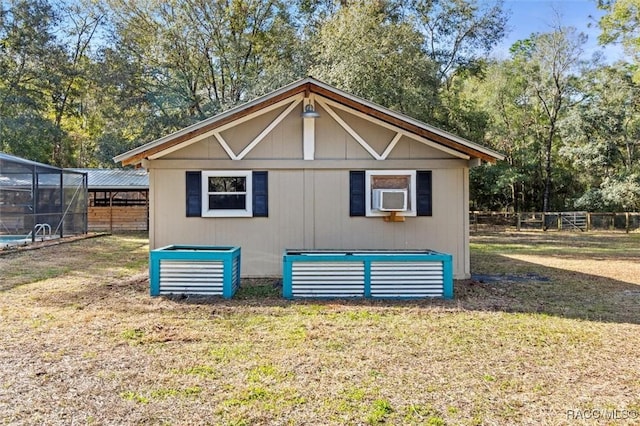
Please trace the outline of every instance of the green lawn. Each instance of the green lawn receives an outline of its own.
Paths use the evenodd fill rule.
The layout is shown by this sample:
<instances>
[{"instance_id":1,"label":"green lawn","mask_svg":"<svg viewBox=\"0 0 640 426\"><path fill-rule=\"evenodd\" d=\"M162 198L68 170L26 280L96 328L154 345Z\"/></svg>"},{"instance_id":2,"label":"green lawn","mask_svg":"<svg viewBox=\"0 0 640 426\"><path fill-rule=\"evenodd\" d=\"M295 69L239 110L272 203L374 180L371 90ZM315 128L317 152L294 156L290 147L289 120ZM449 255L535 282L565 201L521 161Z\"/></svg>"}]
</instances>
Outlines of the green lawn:
<instances>
[{"instance_id":1,"label":"green lawn","mask_svg":"<svg viewBox=\"0 0 640 426\"><path fill-rule=\"evenodd\" d=\"M365 301L288 302L280 298L272 280L247 280L234 300L148 297L147 240L139 235L108 236L0 256L0 424L143 424L148 425L229 424L382 424L459 425L525 424L637 424L640 411L640 234L500 233L472 236L472 270L479 278L457 283L454 301L385 302Z\"/></svg>"}]
</instances>

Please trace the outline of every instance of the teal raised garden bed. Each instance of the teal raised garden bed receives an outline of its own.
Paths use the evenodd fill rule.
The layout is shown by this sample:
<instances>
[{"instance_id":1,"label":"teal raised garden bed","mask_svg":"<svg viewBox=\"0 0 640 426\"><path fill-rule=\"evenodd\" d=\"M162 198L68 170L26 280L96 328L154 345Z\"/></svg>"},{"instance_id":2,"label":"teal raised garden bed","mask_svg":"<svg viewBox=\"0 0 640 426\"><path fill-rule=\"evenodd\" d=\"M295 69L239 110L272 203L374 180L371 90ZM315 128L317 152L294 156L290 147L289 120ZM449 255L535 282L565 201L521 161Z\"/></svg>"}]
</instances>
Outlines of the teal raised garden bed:
<instances>
[{"instance_id":1,"label":"teal raised garden bed","mask_svg":"<svg viewBox=\"0 0 640 426\"><path fill-rule=\"evenodd\" d=\"M351 250L347 251L327 250L287 250L283 256L283 296L288 299L297 298L341 298L354 297L377 298L399 298L404 299L434 297L453 299L452 255L428 250Z\"/></svg>"},{"instance_id":2,"label":"teal raised garden bed","mask_svg":"<svg viewBox=\"0 0 640 426\"><path fill-rule=\"evenodd\" d=\"M150 251L150 292L151 296L170 294L216 295L231 299L240 285L241 251L239 247L201 246L193 245L171 245Z\"/></svg>"}]
</instances>

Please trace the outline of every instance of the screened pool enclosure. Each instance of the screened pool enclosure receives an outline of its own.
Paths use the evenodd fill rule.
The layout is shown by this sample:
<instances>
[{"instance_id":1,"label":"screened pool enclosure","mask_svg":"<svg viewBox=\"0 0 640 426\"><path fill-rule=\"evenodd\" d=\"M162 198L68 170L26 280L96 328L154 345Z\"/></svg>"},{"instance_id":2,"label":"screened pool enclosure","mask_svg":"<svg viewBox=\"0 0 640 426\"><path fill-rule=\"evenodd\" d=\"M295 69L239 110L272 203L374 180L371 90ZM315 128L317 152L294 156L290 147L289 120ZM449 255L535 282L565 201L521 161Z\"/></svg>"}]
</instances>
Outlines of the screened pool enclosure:
<instances>
[{"instance_id":1,"label":"screened pool enclosure","mask_svg":"<svg viewBox=\"0 0 640 426\"><path fill-rule=\"evenodd\" d=\"M60 237L87 233L87 178L86 173L62 169L0 153L0 248Z\"/></svg>"}]
</instances>

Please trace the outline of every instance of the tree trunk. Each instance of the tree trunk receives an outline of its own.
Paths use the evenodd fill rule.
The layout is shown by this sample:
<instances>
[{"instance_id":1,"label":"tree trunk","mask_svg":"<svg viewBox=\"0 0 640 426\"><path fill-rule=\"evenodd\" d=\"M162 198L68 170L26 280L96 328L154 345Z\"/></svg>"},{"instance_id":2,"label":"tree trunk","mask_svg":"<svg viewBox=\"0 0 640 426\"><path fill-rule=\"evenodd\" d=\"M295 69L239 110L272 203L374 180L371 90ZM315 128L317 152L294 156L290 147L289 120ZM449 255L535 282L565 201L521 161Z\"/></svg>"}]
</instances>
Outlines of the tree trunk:
<instances>
[{"instance_id":1,"label":"tree trunk","mask_svg":"<svg viewBox=\"0 0 640 426\"><path fill-rule=\"evenodd\" d=\"M555 130L554 126L552 125L546 142L545 151L545 179L543 195L543 202L542 211L546 213L549 211L549 206L551 187L552 179L551 181L552 163L552 147Z\"/></svg>"}]
</instances>

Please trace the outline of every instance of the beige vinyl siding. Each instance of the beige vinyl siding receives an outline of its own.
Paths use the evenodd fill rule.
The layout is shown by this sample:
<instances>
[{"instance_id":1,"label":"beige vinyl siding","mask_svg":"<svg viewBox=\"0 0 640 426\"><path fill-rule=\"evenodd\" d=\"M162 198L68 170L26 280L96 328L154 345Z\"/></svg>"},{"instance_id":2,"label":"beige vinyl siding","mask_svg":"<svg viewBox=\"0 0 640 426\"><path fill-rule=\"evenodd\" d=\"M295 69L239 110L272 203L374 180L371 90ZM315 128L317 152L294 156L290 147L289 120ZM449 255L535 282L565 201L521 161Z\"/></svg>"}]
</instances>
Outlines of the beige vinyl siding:
<instances>
[{"instance_id":1,"label":"beige vinyl siding","mask_svg":"<svg viewBox=\"0 0 640 426\"><path fill-rule=\"evenodd\" d=\"M469 275L468 258L464 243L466 231L461 222L467 215L461 193L464 187L465 173L462 169L433 169L433 216L408 217L405 222L384 222L382 217L349 217L349 173L344 170L326 171L320 170L314 171L315 178L314 237L315 246L310 248L326 248L349 249L367 248L408 249L431 249L454 254L454 274L458 279Z\"/></svg>"},{"instance_id":2,"label":"beige vinyl siding","mask_svg":"<svg viewBox=\"0 0 640 426\"><path fill-rule=\"evenodd\" d=\"M247 160L256 159L271 159L275 158L282 159L303 159L303 145L300 136L302 133L302 122L299 115L302 112L296 108L274 129L268 134L264 140L257 145L254 149L250 151L246 157Z\"/></svg>"},{"instance_id":3,"label":"beige vinyl siding","mask_svg":"<svg viewBox=\"0 0 640 426\"><path fill-rule=\"evenodd\" d=\"M220 145L213 135L179 150L168 154L163 157L164 160L175 159L229 159L228 155Z\"/></svg>"},{"instance_id":4,"label":"beige vinyl siding","mask_svg":"<svg viewBox=\"0 0 640 426\"><path fill-rule=\"evenodd\" d=\"M243 125L233 127L220 133L231 149L237 154L241 152L249 143L281 113L286 109L286 105L282 107L258 116Z\"/></svg>"},{"instance_id":5,"label":"beige vinyl siding","mask_svg":"<svg viewBox=\"0 0 640 426\"><path fill-rule=\"evenodd\" d=\"M376 160L324 110L317 106L321 117L315 121L315 160L303 161L301 109L296 108L277 126L242 160L230 160L213 135L157 159L144 162L150 173L150 243L152 248L173 244L229 245L242 247L242 276L279 276L282 272L282 254L285 249L344 249L377 248L383 249L426 248L454 254L454 278L467 278L469 274L468 231L468 162L403 135L387 160ZM349 170L433 170L433 217L408 217L405 222L387 223L380 217L349 217ZM269 218L187 218L185 211L185 170L249 170L269 171ZM222 136L237 155L285 108L282 107L222 132ZM338 115L354 129L378 154L382 154L395 135L393 131L343 111L337 111Z\"/></svg>"},{"instance_id":6,"label":"beige vinyl siding","mask_svg":"<svg viewBox=\"0 0 640 426\"><path fill-rule=\"evenodd\" d=\"M291 113L252 150L246 155L245 160L268 159L290 160L303 158L301 134L302 134L302 125L297 108ZM350 135L324 112L323 116L316 121L316 133L315 156L316 160L372 160L371 155ZM224 131L221 135L235 154L239 154L269 123L281 110L260 116L240 126ZM391 130L379 127L339 110L338 115L357 132L379 154L383 153L395 135ZM389 155L388 160L401 159L455 159L455 157L403 135ZM213 135L167 155L163 159L230 159ZM379 166L385 168L385 164Z\"/></svg>"},{"instance_id":7,"label":"beige vinyl siding","mask_svg":"<svg viewBox=\"0 0 640 426\"><path fill-rule=\"evenodd\" d=\"M460 169L433 169L433 217L409 217L405 222L387 223L381 218L349 217L349 170L269 170L269 218L185 218L185 171L181 169L152 169L154 194L151 198L155 206L152 210L153 236L151 244L153 248L171 244L233 245L242 247L242 276L281 276L281 255L286 248L332 248L336 249L385 248L390 249L427 248L454 254L454 274L456 278L468 277L468 257L464 245L465 238L462 223L465 213L460 189L464 187L465 171Z\"/></svg>"},{"instance_id":8,"label":"beige vinyl siding","mask_svg":"<svg viewBox=\"0 0 640 426\"><path fill-rule=\"evenodd\" d=\"M244 276L267 276L280 275L280 256L285 248L300 247L303 240L303 217L300 207L303 203L303 172L299 170L273 172L269 174L269 218L187 218L185 211L185 171L176 169L157 169L153 171L155 188L161 189L155 192L155 204L153 210L154 235L151 244L155 248L171 244L196 244L201 245L238 246L242 248L242 271Z\"/></svg>"},{"instance_id":9,"label":"beige vinyl siding","mask_svg":"<svg viewBox=\"0 0 640 426\"><path fill-rule=\"evenodd\" d=\"M441 159L454 158L454 157L441 151L420 142L411 139L405 136L403 136L396 145L389 155L387 160L398 159Z\"/></svg>"},{"instance_id":10,"label":"beige vinyl siding","mask_svg":"<svg viewBox=\"0 0 640 426\"><path fill-rule=\"evenodd\" d=\"M155 216L159 214L156 207L158 205L156 193L159 193L155 178L157 174L156 170L148 168L149 189L148 193L149 205L149 245L151 250L162 246L156 243L157 239L156 238L157 229L156 225ZM179 199L180 195L174 194L174 197ZM186 193L183 193L185 198L185 205L186 203ZM176 206L176 210L180 207ZM170 197L170 194L166 195Z\"/></svg>"},{"instance_id":11,"label":"beige vinyl siding","mask_svg":"<svg viewBox=\"0 0 640 426\"><path fill-rule=\"evenodd\" d=\"M392 130L377 126L373 126L370 122L362 118L353 115L341 110L335 110L335 112L373 148L378 154L382 154L397 133ZM364 151L366 156L361 157L347 156L347 158L366 158L370 155ZM353 141L359 146L361 146L354 141Z\"/></svg>"}]
</instances>

